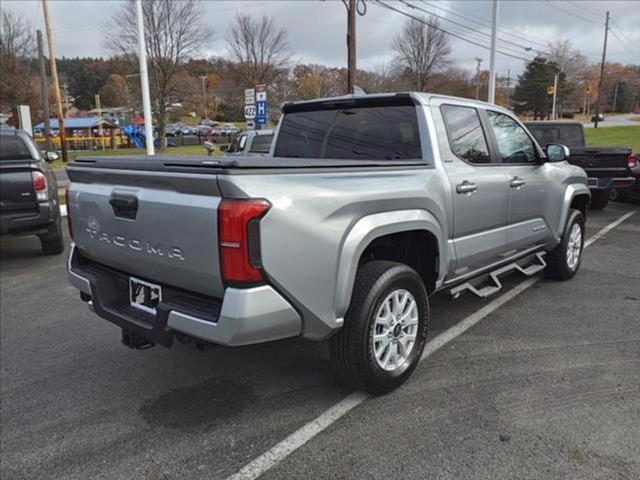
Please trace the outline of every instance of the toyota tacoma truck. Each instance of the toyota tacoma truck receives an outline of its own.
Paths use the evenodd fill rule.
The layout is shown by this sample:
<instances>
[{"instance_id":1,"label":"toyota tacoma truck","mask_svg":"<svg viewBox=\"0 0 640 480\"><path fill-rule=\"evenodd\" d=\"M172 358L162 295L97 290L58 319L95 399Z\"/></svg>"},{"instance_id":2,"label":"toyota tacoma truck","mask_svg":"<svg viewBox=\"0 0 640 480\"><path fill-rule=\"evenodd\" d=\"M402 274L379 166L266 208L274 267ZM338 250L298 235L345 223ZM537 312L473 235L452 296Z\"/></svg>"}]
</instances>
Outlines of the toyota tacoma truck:
<instances>
[{"instance_id":1,"label":"toyota tacoma truck","mask_svg":"<svg viewBox=\"0 0 640 480\"><path fill-rule=\"evenodd\" d=\"M569 162L582 168L587 172L588 182L592 194L591 209L602 209L606 207L613 191L633 185L634 180L631 170L636 164L636 158L630 147L616 147L586 146L583 126L580 122L558 121L535 121L524 123L540 144L544 146L548 143L560 143L569 147L571 152Z\"/></svg>"},{"instance_id":2,"label":"toyota tacoma truck","mask_svg":"<svg viewBox=\"0 0 640 480\"><path fill-rule=\"evenodd\" d=\"M49 151L42 154L29 134L24 131L6 127L0 127L0 233L16 235L38 235L43 252L48 255L63 253L64 247L56 179L47 163L59 158L57 152Z\"/></svg>"},{"instance_id":3,"label":"toyota tacoma truck","mask_svg":"<svg viewBox=\"0 0 640 480\"><path fill-rule=\"evenodd\" d=\"M580 266L590 194L584 170L568 163L569 148L551 143L543 151L523 125L508 110L480 102L423 93L348 96L285 104L269 157L83 157L68 165L68 217L73 238L68 259L69 279L96 314L122 328L122 342L129 347L169 346L175 341L238 346L295 337L328 341L337 374L352 387L378 393L390 390L404 382L418 364L428 334L430 294L447 291L456 297L466 291L485 297L501 288L500 276L514 270L529 276L544 269L551 278L571 279Z\"/></svg>"}]
</instances>

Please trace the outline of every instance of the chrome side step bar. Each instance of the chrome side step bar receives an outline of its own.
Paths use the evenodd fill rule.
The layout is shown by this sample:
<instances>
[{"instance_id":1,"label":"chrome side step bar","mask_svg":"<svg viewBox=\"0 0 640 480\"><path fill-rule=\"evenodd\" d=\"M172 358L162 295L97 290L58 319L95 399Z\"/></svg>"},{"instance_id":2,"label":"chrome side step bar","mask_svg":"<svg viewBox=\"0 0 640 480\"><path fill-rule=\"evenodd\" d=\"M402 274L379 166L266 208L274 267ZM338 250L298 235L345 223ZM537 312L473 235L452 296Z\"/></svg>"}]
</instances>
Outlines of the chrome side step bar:
<instances>
[{"instance_id":1,"label":"chrome side step bar","mask_svg":"<svg viewBox=\"0 0 640 480\"><path fill-rule=\"evenodd\" d=\"M475 286L469 281L450 289L450 294L455 298L459 298L462 293L467 290L481 298L484 298L495 293L503 288L499 276L511 271L516 270L528 277L536 274L544 269L547 265L543 257L547 252L539 252L534 255L533 263L525 268L521 266L516 262L511 263L501 267L489 273L489 279L492 283L479 288Z\"/></svg>"}]
</instances>

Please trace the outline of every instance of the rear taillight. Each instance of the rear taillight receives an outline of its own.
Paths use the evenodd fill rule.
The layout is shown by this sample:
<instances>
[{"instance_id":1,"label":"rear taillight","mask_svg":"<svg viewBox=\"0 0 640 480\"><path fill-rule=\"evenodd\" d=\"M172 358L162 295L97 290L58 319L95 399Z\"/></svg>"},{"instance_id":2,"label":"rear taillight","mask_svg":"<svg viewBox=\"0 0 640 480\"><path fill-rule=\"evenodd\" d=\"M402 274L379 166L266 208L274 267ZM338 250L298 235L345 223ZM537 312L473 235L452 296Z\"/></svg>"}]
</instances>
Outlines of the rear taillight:
<instances>
[{"instance_id":1,"label":"rear taillight","mask_svg":"<svg viewBox=\"0 0 640 480\"><path fill-rule=\"evenodd\" d=\"M32 171L32 177L33 187L36 194L37 201L46 201L49 199L47 182L45 176L42 172L38 171Z\"/></svg>"},{"instance_id":2,"label":"rear taillight","mask_svg":"<svg viewBox=\"0 0 640 480\"><path fill-rule=\"evenodd\" d=\"M68 184L65 188L65 201L67 217L67 224L70 237L73 239L73 233L71 219L71 211L69 201L69 188Z\"/></svg>"},{"instance_id":3,"label":"rear taillight","mask_svg":"<svg viewBox=\"0 0 640 480\"><path fill-rule=\"evenodd\" d=\"M628 168L632 168L636 166L637 164L637 156L639 155L634 154L630 154L628 157L628 161L627 166Z\"/></svg>"},{"instance_id":4,"label":"rear taillight","mask_svg":"<svg viewBox=\"0 0 640 480\"><path fill-rule=\"evenodd\" d=\"M251 283L263 281L264 277L261 268L259 221L271 207L268 201L255 199L241 200L229 200L221 200L218 210L218 226L221 270L223 281L229 283Z\"/></svg>"}]
</instances>

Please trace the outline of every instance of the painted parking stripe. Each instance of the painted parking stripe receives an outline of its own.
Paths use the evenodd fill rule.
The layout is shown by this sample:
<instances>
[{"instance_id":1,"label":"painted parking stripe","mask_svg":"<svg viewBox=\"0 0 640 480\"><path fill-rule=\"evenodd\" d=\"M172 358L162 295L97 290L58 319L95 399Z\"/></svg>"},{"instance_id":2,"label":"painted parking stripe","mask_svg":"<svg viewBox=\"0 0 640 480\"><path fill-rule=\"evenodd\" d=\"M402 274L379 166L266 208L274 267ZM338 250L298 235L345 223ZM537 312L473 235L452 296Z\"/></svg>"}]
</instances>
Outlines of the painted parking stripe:
<instances>
[{"instance_id":1,"label":"painted parking stripe","mask_svg":"<svg viewBox=\"0 0 640 480\"><path fill-rule=\"evenodd\" d=\"M352 392L313 420L309 422L264 453L256 458L234 474L228 477L227 480L254 480L279 463L295 451L367 399L370 395L360 392ZM456 324L427 343L420 361L424 360L506 303L538 282L542 277L538 276L529 278ZM623 215L600 230L584 242L586 248L615 228L634 214L636 209Z\"/></svg>"},{"instance_id":2,"label":"painted parking stripe","mask_svg":"<svg viewBox=\"0 0 640 480\"><path fill-rule=\"evenodd\" d=\"M67 216L67 209L66 205L60 205L60 210L61 216Z\"/></svg>"}]
</instances>

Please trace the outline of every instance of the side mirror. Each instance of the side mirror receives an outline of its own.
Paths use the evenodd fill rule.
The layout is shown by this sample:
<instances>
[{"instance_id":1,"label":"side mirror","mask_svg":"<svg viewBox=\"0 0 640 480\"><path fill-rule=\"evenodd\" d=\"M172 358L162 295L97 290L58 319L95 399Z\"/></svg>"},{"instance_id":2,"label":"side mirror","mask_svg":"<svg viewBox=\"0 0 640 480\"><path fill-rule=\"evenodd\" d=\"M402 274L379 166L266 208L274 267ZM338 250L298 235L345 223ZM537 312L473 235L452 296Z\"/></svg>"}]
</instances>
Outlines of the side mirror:
<instances>
[{"instance_id":1,"label":"side mirror","mask_svg":"<svg viewBox=\"0 0 640 480\"><path fill-rule=\"evenodd\" d=\"M60 155L55 151L46 151L44 155L46 161L48 162L52 162L57 160L60 159Z\"/></svg>"},{"instance_id":2,"label":"side mirror","mask_svg":"<svg viewBox=\"0 0 640 480\"><path fill-rule=\"evenodd\" d=\"M229 146L228 144L224 144L219 147L219 148L221 152L227 152L229 150Z\"/></svg>"},{"instance_id":3,"label":"side mirror","mask_svg":"<svg viewBox=\"0 0 640 480\"><path fill-rule=\"evenodd\" d=\"M550 143L545 147L546 154L548 161L553 162L560 162L568 159L570 155L570 150L567 146L560 144L554 143Z\"/></svg>"}]
</instances>

